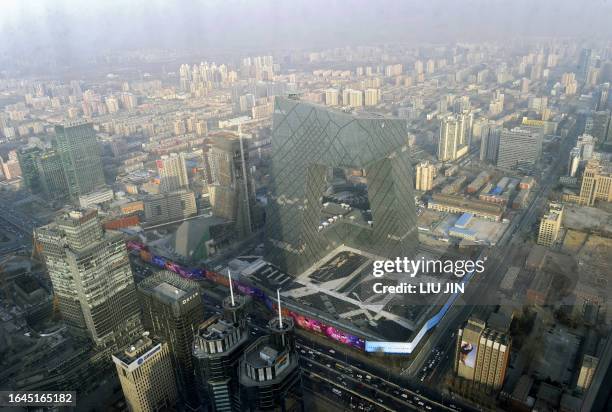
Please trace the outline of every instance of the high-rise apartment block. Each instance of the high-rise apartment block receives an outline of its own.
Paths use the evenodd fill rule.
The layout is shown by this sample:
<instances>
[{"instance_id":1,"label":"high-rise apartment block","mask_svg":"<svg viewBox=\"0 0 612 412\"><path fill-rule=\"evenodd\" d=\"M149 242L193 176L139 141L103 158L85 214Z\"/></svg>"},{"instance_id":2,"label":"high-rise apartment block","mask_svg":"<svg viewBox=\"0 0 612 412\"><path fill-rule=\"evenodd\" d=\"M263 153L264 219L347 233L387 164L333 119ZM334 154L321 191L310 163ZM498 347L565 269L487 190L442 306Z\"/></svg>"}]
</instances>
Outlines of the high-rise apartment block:
<instances>
[{"instance_id":1,"label":"high-rise apartment block","mask_svg":"<svg viewBox=\"0 0 612 412\"><path fill-rule=\"evenodd\" d=\"M146 332L142 337L131 343L122 351L117 353L112 356L126 401L131 412L142 412L171 410L175 407L177 399L177 390L174 377L174 370L171 360L169 346L165 341L149 337Z\"/></svg>"},{"instance_id":2,"label":"high-rise apartment block","mask_svg":"<svg viewBox=\"0 0 612 412\"><path fill-rule=\"evenodd\" d=\"M182 154L172 153L172 154L163 156L158 160L156 162L157 167L160 178L160 193L167 193L183 189L187 189L189 184L188 179L184 156Z\"/></svg>"},{"instance_id":3,"label":"high-rise apartment block","mask_svg":"<svg viewBox=\"0 0 612 412\"><path fill-rule=\"evenodd\" d=\"M495 327L488 327L485 321L475 318L470 318L465 326L458 331L457 338L455 364L455 372L459 377L496 389L500 389L504 381L510 354L511 343L506 325Z\"/></svg>"},{"instance_id":4,"label":"high-rise apartment block","mask_svg":"<svg viewBox=\"0 0 612 412\"><path fill-rule=\"evenodd\" d=\"M413 173L408 154L406 121L380 117L358 116L320 106L277 97L273 123L270 195L268 203L266 253L270 261L292 274L301 273L328 253L333 245L341 243L382 256L412 256L418 243L412 179L408 179ZM348 188L359 191L368 204L354 204L351 212L354 218L340 219L329 225L324 209L323 197L333 192L333 181L342 178Z\"/></svg>"},{"instance_id":5,"label":"high-rise apartment block","mask_svg":"<svg viewBox=\"0 0 612 412\"><path fill-rule=\"evenodd\" d=\"M325 92L325 104L329 106L338 106L339 104L339 91L336 89L326 89Z\"/></svg>"},{"instance_id":6,"label":"high-rise apartment block","mask_svg":"<svg viewBox=\"0 0 612 412\"><path fill-rule=\"evenodd\" d=\"M468 113L449 116L441 121L440 132L438 146L438 160L443 161L451 161L456 160L464 156L468 153L471 139L471 133L473 120L473 116Z\"/></svg>"},{"instance_id":7,"label":"high-rise apartment block","mask_svg":"<svg viewBox=\"0 0 612 412\"><path fill-rule=\"evenodd\" d=\"M563 214L563 205L558 203L550 203L549 210L542 218L540 224L538 238L538 244L549 247L555 243L559 235Z\"/></svg>"},{"instance_id":8,"label":"high-rise apartment block","mask_svg":"<svg viewBox=\"0 0 612 412\"><path fill-rule=\"evenodd\" d=\"M433 187L433 182L436 174L436 170L435 166L427 161L425 161L416 166L415 178L415 189L421 191L430 191Z\"/></svg>"},{"instance_id":9,"label":"high-rise apartment block","mask_svg":"<svg viewBox=\"0 0 612 412\"><path fill-rule=\"evenodd\" d=\"M377 105L380 101L380 97L381 93L379 89L370 88L365 90L365 105L368 106L373 106Z\"/></svg>"},{"instance_id":10,"label":"high-rise apartment block","mask_svg":"<svg viewBox=\"0 0 612 412\"><path fill-rule=\"evenodd\" d=\"M516 127L511 130L503 129L500 136L497 160L497 166L509 169L521 165L534 165L539 159L541 154L543 135L539 132Z\"/></svg>"},{"instance_id":11,"label":"high-rise apartment block","mask_svg":"<svg viewBox=\"0 0 612 412\"><path fill-rule=\"evenodd\" d=\"M162 338L167 342L181 393L186 402L192 405L196 405L195 386L193 377L192 346L195 332L204 318L204 310L202 300L197 283L178 277L174 272L162 271L145 279L138 284L138 295L143 313L143 324L145 329Z\"/></svg>"},{"instance_id":12,"label":"high-rise apartment block","mask_svg":"<svg viewBox=\"0 0 612 412\"><path fill-rule=\"evenodd\" d=\"M74 121L55 126L57 147L57 151L61 159L70 197L74 202L78 202L79 195L90 193L104 186L105 180L101 160L100 150L96 138L96 134L91 123L83 121Z\"/></svg>"},{"instance_id":13,"label":"high-rise apartment block","mask_svg":"<svg viewBox=\"0 0 612 412\"><path fill-rule=\"evenodd\" d=\"M141 332L141 320L133 277L124 240L120 234L104 231L96 210L71 210L60 213L53 223L35 230L35 238L44 258L63 319L74 333L91 339L96 345L117 349L133 339L134 335Z\"/></svg>"}]
</instances>

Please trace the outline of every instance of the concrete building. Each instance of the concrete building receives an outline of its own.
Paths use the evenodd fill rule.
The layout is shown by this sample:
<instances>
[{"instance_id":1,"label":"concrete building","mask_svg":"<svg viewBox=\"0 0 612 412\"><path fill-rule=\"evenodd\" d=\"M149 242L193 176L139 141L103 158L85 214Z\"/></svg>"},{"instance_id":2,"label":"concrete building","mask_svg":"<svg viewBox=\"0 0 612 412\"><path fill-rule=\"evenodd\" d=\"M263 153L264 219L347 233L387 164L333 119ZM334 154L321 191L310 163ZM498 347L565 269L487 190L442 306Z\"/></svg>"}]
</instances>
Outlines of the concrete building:
<instances>
[{"instance_id":1,"label":"concrete building","mask_svg":"<svg viewBox=\"0 0 612 412\"><path fill-rule=\"evenodd\" d=\"M339 104L339 91L336 89L326 89L325 92L325 104L329 106L338 106Z\"/></svg>"},{"instance_id":2,"label":"concrete building","mask_svg":"<svg viewBox=\"0 0 612 412\"><path fill-rule=\"evenodd\" d=\"M436 174L436 170L435 166L427 161L421 163L416 167L415 178L415 189L421 191L430 191L433 187L433 182Z\"/></svg>"},{"instance_id":3,"label":"concrete building","mask_svg":"<svg viewBox=\"0 0 612 412\"><path fill-rule=\"evenodd\" d=\"M165 341L168 345L173 366L176 373L178 387L184 400L193 407L197 406L197 399L193 374L192 347L195 331L204 319L204 309L198 285L193 281L181 278L175 274L167 271L162 271L145 279L138 284L138 297L143 313L143 322L144 328Z\"/></svg>"},{"instance_id":4,"label":"concrete building","mask_svg":"<svg viewBox=\"0 0 612 412\"><path fill-rule=\"evenodd\" d=\"M366 89L364 94L365 96L365 105L368 106L373 106L377 105L380 101L380 99L381 93L379 89L369 88L371 89Z\"/></svg>"},{"instance_id":5,"label":"concrete building","mask_svg":"<svg viewBox=\"0 0 612 412\"><path fill-rule=\"evenodd\" d=\"M167 343L155 338L151 338L145 333L142 337L130 344L122 351L112 356L126 401L131 412L142 412L170 410L176 405L177 395L173 366L171 361L169 348Z\"/></svg>"},{"instance_id":6,"label":"concrete building","mask_svg":"<svg viewBox=\"0 0 612 412\"><path fill-rule=\"evenodd\" d=\"M446 194L436 194L438 193L432 195L432 199L428 202L428 208L442 212L455 213L469 213L475 216L496 221L500 221L503 213L503 207L499 205L483 201L469 199L458 195Z\"/></svg>"},{"instance_id":7,"label":"concrete building","mask_svg":"<svg viewBox=\"0 0 612 412\"><path fill-rule=\"evenodd\" d=\"M558 203L550 203L548 213L543 216L540 223L537 243L544 246L550 247L555 243L559 235L562 222L563 212L563 205Z\"/></svg>"},{"instance_id":8,"label":"concrete building","mask_svg":"<svg viewBox=\"0 0 612 412\"><path fill-rule=\"evenodd\" d=\"M594 356L588 355L584 355L582 361L578 378L576 385L578 389L582 391L586 391L589 387L593 379L598 363L598 358Z\"/></svg>"},{"instance_id":9,"label":"concrete building","mask_svg":"<svg viewBox=\"0 0 612 412\"><path fill-rule=\"evenodd\" d=\"M533 165L539 160L542 149L542 134L522 128L515 128L511 130L503 129L500 136L498 155L496 166L509 169L524 164Z\"/></svg>"},{"instance_id":10,"label":"concrete building","mask_svg":"<svg viewBox=\"0 0 612 412\"><path fill-rule=\"evenodd\" d=\"M460 377L497 390L501 388L505 378L510 354L510 338L508 332L509 321L504 325L502 321L494 327L488 327L485 321L472 317L467 322L465 326L458 331L457 336L455 363L455 373Z\"/></svg>"},{"instance_id":11,"label":"concrete building","mask_svg":"<svg viewBox=\"0 0 612 412\"><path fill-rule=\"evenodd\" d=\"M158 160L156 162L157 169L160 177L160 193L167 193L188 188L189 184L188 179L184 156L182 154L172 153L172 154L163 156Z\"/></svg>"},{"instance_id":12,"label":"concrete building","mask_svg":"<svg viewBox=\"0 0 612 412\"><path fill-rule=\"evenodd\" d=\"M587 164L583 173L581 187L577 202L582 205L592 206L597 201L603 201L608 202L612 201L612 168L608 162L601 162L597 160L590 160Z\"/></svg>"},{"instance_id":13,"label":"concrete building","mask_svg":"<svg viewBox=\"0 0 612 412\"><path fill-rule=\"evenodd\" d=\"M147 225L153 225L182 220L197 214L197 210L194 193L186 190L181 190L173 192L147 196L144 200L144 212Z\"/></svg>"},{"instance_id":14,"label":"concrete building","mask_svg":"<svg viewBox=\"0 0 612 412\"><path fill-rule=\"evenodd\" d=\"M133 277L124 240L118 233L104 232L96 210L71 210L63 212L55 218L55 222L35 230L35 238L43 256L48 270L62 317L74 335L89 338L95 345L116 350L125 345L141 332L141 320Z\"/></svg>"}]
</instances>

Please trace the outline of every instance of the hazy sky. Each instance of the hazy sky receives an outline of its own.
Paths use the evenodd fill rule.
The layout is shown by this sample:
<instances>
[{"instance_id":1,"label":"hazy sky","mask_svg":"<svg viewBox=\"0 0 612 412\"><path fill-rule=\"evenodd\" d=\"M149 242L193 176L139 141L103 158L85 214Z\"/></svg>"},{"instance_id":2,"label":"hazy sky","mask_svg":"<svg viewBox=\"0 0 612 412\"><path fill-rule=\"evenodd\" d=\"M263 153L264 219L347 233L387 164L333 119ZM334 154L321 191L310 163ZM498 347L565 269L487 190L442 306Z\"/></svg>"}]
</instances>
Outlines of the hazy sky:
<instances>
[{"instance_id":1,"label":"hazy sky","mask_svg":"<svg viewBox=\"0 0 612 412\"><path fill-rule=\"evenodd\" d=\"M401 1L369 0L340 1L330 0L255 0L249 1L225 0L0 0L0 52L30 54L42 48L50 52L86 53L102 49L149 47L168 47L206 49L298 47L319 47L323 45L368 44L390 41L442 41L504 38L510 36L573 36L606 38L612 34L612 4L603 0L447 0Z\"/></svg>"}]
</instances>

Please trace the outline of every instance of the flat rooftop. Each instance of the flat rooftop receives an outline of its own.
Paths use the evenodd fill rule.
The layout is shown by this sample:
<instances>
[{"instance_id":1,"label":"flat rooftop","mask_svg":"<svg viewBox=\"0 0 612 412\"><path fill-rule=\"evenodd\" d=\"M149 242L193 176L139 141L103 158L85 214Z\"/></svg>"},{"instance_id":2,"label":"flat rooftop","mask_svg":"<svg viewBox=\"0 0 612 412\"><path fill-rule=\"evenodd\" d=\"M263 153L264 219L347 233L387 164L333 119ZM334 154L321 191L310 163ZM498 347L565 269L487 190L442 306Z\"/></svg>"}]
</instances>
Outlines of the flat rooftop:
<instances>
[{"instance_id":1,"label":"flat rooftop","mask_svg":"<svg viewBox=\"0 0 612 412\"><path fill-rule=\"evenodd\" d=\"M168 300L175 301L179 300L188 293L166 282L163 282L153 288L153 291L160 296Z\"/></svg>"}]
</instances>

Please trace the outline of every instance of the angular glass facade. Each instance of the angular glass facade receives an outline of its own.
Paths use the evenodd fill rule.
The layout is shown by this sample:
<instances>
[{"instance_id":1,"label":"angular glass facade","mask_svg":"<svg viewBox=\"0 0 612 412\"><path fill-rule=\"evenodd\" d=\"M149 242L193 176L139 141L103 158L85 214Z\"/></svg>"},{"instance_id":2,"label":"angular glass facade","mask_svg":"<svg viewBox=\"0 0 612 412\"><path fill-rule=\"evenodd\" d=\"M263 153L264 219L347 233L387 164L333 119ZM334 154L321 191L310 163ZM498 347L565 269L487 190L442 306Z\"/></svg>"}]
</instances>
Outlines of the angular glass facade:
<instances>
[{"instance_id":1,"label":"angular glass facade","mask_svg":"<svg viewBox=\"0 0 612 412\"><path fill-rule=\"evenodd\" d=\"M57 150L61 158L70 195L73 201L78 201L78 196L90 193L104 186L105 182L102 166L100 151L96 138L96 134L91 123L80 121L73 122L55 126L56 134Z\"/></svg>"},{"instance_id":2,"label":"angular glass facade","mask_svg":"<svg viewBox=\"0 0 612 412\"><path fill-rule=\"evenodd\" d=\"M370 116L358 116L290 99L276 97L273 124L271 178L267 215L266 258L290 274L299 274L340 245L345 245L386 258L413 256L418 242L418 234L413 192L413 179L408 149L406 124L404 120ZM370 209L364 211L339 203L334 205L339 212L329 212L329 203L325 202L330 184L330 168L362 171L358 178L367 183L367 196ZM359 180L352 179L354 186L359 186Z\"/></svg>"}]
</instances>

